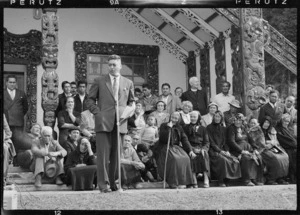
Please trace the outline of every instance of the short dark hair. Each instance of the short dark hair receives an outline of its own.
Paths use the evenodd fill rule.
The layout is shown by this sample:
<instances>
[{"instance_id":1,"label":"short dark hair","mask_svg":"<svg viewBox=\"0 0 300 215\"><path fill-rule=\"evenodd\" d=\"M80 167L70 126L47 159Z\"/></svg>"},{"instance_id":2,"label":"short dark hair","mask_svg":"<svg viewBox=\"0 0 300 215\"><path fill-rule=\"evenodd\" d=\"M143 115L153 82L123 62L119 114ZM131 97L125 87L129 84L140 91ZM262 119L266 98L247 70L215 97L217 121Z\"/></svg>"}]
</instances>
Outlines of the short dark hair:
<instances>
[{"instance_id":1,"label":"short dark hair","mask_svg":"<svg viewBox=\"0 0 300 215\"><path fill-rule=\"evenodd\" d=\"M228 87L231 88L231 83L227 81L225 81L222 83L222 87L224 83L228 84Z\"/></svg>"},{"instance_id":2,"label":"short dark hair","mask_svg":"<svg viewBox=\"0 0 300 215\"><path fill-rule=\"evenodd\" d=\"M141 89L140 88L136 88L135 87L134 92L142 93Z\"/></svg>"},{"instance_id":3,"label":"short dark hair","mask_svg":"<svg viewBox=\"0 0 300 215\"><path fill-rule=\"evenodd\" d=\"M14 75L13 74L9 74L6 78L6 82L7 80L8 82L9 78L14 78L17 82L17 77Z\"/></svg>"},{"instance_id":4,"label":"short dark hair","mask_svg":"<svg viewBox=\"0 0 300 215\"><path fill-rule=\"evenodd\" d=\"M121 57L118 55L113 54L113 55L108 56L108 61L113 60L121 60Z\"/></svg>"},{"instance_id":5,"label":"short dark hair","mask_svg":"<svg viewBox=\"0 0 300 215\"><path fill-rule=\"evenodd\" d=\"M273 89L273 90L270 91L269 94L270 95L274 93L276 93L279 98L279 92L278 91Z\"/></svg>"},{"instance_id":6,"label":"short dark hair","mask_svg":"<svg viewBox=\"0 0 300 215\"><path fill-rule=\"evenodd\" d=\"M151 88L149 84L145 83L142 85L142 88L146 88L151 90Z\"/></svg>"},{"instance_id":7,"label":"short dark hair","mask_svg":"<svg viewBox=\"0 0 300 215\"><path fill-rule=\"evenodd\" d=\"M76 85L76 82L73 81L69 84L72 85Z\"/></svg>"},{"instance_id":8,"label":"short dark hair","mask_svg":"<svg viewBox=\"0 0 300 215\"><path fill-rule=\"evenodd\" d=\"M275 89L274 85L269 84L267 85L266 85L265 89L267 89L268 87L272 87L270 88Z\"/></svg>"},{"instance_id":9,"label":"short dark hair","mask_svg":"<svg viewBox=\"0 0 300 215\"><path fill-rule=\"evenodd\" d=\"M85 84L83 85L87 86L87 82L85 81L81 81L81 80L77 82L77 86L78 88L81 84Z\"/></svg>"},{"instance_id":10,"label":"short dark hair","mask_svg":"<svg viewBox=\"0 0 300 215\"><path fill-rule=\"evenodd\" d=\"M62 89L64 89L65 84L71 84L67 81L63 81L61 85Z\"/></svg>"},{"instance_id":11,"label":"short dark hair","mask_svg":"<svg viewBox=\"0 0 300 215\"><path fill-rule=\"evenodd\" d=\"M163 83L161 87L162 89L164 86L168 86L170 90L171 88L171 87L169 83Z\"/></svg>"}]
</instances>

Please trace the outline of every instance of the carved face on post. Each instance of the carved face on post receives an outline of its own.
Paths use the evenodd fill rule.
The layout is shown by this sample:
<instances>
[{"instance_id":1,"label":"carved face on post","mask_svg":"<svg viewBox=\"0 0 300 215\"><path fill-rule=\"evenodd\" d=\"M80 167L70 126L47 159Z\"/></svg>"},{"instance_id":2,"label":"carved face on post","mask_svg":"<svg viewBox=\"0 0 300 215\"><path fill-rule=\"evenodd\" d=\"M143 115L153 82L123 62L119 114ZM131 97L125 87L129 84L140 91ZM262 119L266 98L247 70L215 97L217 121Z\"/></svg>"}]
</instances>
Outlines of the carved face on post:
<instances>
[{"instance_id":1,"label":"carved face on post","mask_svg":"<svg viewBox=\"0 0 300 215\"><path fill-rule=\"evenodd\" d=\"M58 97L58 76L55 71L45 71L42 77L42 89L43 87L42 94L42 99L47 103L51 102L48 100L52 100L52 103L58 101L56 101Z\"/></svg>"},{"instance_id":2,"label":"carved face on post","mask_svg":"<svg viewBox=\"0 0 300 215\"><path fill-rule=\"evenodd\" d=\"M264 96L264 89L262 87L258 86L255 87L247 91L247 98L246 103L250 110L256 110L260 107L266 102Z\"/></svg>"},{"instance_id":3,"label":"carved face on post","mask_svg":"<svg viewBox=\"0 0 300 215\"><path fill-rule=\"evenodd\" d=\"M44 113L44 124L47 126L54 127L55 123L55 115L54 111L48 111Z\"/></svg>"},{"instance_id":4,"label":"carved face on post","mask_svg":"<svg viewBox=\"0 0 300 215\"><path fill-rule=\"evenodd\" d=\"M42 25L43 43L45 45L49 44L53 45L57 45L58 43L58 39L57 35L58 31L58 19L56 15L55 14L51 14L51 15L44 14L42 17Z\"/></svg>"},{"instance_id":5,"label":"carved face on post","mask_svg":"<svg viewBox=\"0 0 300 215\"><path fill-rule=\"evenodd\" d=\"M43 64L44 69L49 68L51 68L56 69L58 64L57 59L58 48L57 47L49 46L44 46L43 49L42 66Z\"/></svg>"}]
</instances>

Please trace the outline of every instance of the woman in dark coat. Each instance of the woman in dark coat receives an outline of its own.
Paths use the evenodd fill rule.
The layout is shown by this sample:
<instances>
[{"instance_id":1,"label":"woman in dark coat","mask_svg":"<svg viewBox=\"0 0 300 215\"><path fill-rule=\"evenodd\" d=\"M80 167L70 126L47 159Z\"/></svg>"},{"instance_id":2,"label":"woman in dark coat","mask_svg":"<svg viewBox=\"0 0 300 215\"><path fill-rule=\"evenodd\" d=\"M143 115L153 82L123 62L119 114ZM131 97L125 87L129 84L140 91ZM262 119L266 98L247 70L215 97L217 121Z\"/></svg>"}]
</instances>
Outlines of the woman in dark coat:
<instances>
[{"instance_id":1,"label":"woman in dark coat","mask_svg":"<svg viewBox=\"0 0 300 215\"><path fill-rule=\"evenodd\" d=\"M224 179L237 179L241 177L241 171L240 164L237 158L229 153L229 149L226 143L226 129L223 125L223 115L221 111L216 111L216 113L214 114L212 123L207 126L207 133L209 137L210 144L209 155L211 164L210 169L211 167L211 173L218 181L220 187L226 187L225 182L224 184Z\"/></svg>"},{"instance_id":2,"label":"woman in dark coat","mask_svg":"<svg viewBox=\"0 0 300 215\"><path fill-rule=\"evenodd\" d=\"M271 185L276 185L277 183L286 184L288 183L282 179L288 174L289 162L289 157L285 151L280 145L277 139L276 130L271 125L272 119L268 116L266 116L261 125L257 130L255 136L253 132L251 136L255 137L254 141L259 142L265 142L265 149L261 153L263 161L266 166L267 170L266 179L266 183L264 184Z\"/></svg>"},{"instance_id":3,"label":"woman in dark coat","mask_svg":"<svg viewBox=\"0 0 300 215\"><path fill-rule=\"evenodd\" d=\"M69 132L68 133L69 128L71 128L75 126L79 126L81 122L81 114L78 112L74 111L74 97L70 96L66 98L65 109L66 110L63 110L59 111L58 115L58 119L59 137L59 143L62 145L67 139Z\"/></svg>"},{"instance_id":4,"label":"woman in dark coat","mask_svg":"<svg viewBox=\"0 0 300 215\"><path fill-rule=\"evenodd\" d=\"M167 156L166 175L166 181L171 189L176 187L183 188L179 185L192 185L194 184L192 172L191 168L190 157L192 158L196 157L189 142L187 137L182 128L178 123L180 115L179 112L174 112L171 116L171 120L169 123L165 123L161 124L159 135L159 140L155 146L154 152L157 162L158 172L161 177L164 177L164 172L166 155L169 136L170 136L170 143L168 152ZM180 142L182 143L182 147L180 146Z\"/></svg>"},{"instance_id":5,"label":"woman in dark coat","mask_svg":"<svg viewBox=\"0 0 300 215\"><path fill-rule=\"evenodd\" d=\"M184 130L192 147L193 152L197 155L196 158L192 159L191 162L193 175L194 179L194 184L195 182L194 188L197 188L197 183L196 174L203 173L204 177L204 187L207 188L209 187L209 172L210 174L209 157L208 153L209 147L209 140L205 127L202 126L200 122L201 117L199 112L197 111L194 111L190 112L190 118L191 122L189 125L185 126Z\"/></svg>"},{"instance_id":6,"label":"woman in dark coat","mask_svg":"<svg viewBox=\"0 0 300 215\"><path fill-rule=\"evenodd\" d=\"M291 183L296 183L296 171L297 145L297 141L294 137L293 135L288 128L289 122L290 124L291 116L288 114L283 114L281 120L275 128L277 132L277 137L280 144L285 150L287 153L289 157L289 171L288 176L290 179Z\"/></svg>"},{"instance_id":7,"label":"woman in dark coat","mask_svg":"<svg viewBox=\"0 0 300 215\"><path fill-rule=\"evenodd\" d=\"M254 186L256 183L257 175L259 166L261 165L257 156L253 153L253 149L249 143L247 134L245 128L243 124L245 117L240 113L235 115L233 121L234 123L230 125L227 129L227 145L228 143L230 153L239 158L241 168L242 178L244 185L249 186Z\"/></svg>"},{"instance_id":8,"label":"woman in dark coat","mask_svg":"<svg viewBox=\"0 0 300 215\"><path fill-rule=\"evenodd\" d=\"M69 185L71 184L72 180L71 168L77 167L81 167L89 165L96 165L95 157L91 148L91 144L87 138L83 138L78 141L79 143L76 148L76 150L71 152L68 156L65 164L64 167L66 175L66 184ZM78 174L72 176L80 180L80 176L81 178L83 174L86 177L90 178L90 180L85 180L91 182L92 185L96 176L89 174L92 171L85 171L82 167L81 171L77 172Z\"/></svg>"}]
</instances>

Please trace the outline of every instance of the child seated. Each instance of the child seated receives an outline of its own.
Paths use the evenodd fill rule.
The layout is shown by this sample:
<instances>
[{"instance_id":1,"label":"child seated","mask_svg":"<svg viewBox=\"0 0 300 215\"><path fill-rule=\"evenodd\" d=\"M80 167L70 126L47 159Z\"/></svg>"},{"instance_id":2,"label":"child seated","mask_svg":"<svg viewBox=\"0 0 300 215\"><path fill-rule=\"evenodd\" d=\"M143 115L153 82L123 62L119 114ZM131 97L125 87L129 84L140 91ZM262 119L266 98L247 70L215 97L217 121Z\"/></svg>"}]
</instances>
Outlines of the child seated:
<instances>
[{"instance_id":1,"label":"child seated","mask_svg":"<svg viewBox=\"0 0 300 215\"><path fill-rule=\"evenodd\" d=\"M147 144L148 148L151 146L155 145L154 144L158 139L158 127L156 125L156 118L154 116L150 115L147 119L147 123L146 127L142 130L141 135L141 142Z\"/></svg>"},{"instance_id":2,"label":"child seated","mask_svg":"<svg viewBox=\"0 0 300 215\"><path fill-rule=\"evenodd\" d=\"M161 181L161 177L158 174L156 161L153 157L153 155L152 151L148 148L146 144L138 144L137 147L137 153L140 159L144 164L145 165L145 169L141 170L141 175L144 181L148 181L152 182Z\"/></svg>"}]
</instances>

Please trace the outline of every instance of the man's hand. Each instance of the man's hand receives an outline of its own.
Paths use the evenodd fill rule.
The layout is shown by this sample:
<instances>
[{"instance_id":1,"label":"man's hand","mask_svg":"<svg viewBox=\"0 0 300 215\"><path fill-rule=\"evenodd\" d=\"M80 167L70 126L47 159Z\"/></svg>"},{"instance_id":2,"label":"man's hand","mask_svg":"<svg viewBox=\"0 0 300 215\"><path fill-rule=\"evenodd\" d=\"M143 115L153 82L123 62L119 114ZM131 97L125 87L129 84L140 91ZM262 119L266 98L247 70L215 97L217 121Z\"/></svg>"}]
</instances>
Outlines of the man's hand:
<instances>
[{"instance_id":1,"label":"man's hand","mask_svg":"<svg viewBox=\"0 0 300 215\"><path fill-rule=\"evenodd\" d=\"M56 157L58 156L58 153L56 152L49 152L48 155L49 158Z\"/></svg>"},{"instance_id":2,"label":"man's hand","mask_svg":"<svg viewBox=\"0 0 300 215\"><path fill-rule=\"evenodd\" d=\"M80 164L77 164L76 167L79 167L86 166L86 164L82 164L84 163Z\"/></svg>"},{"instance_id":3,"label":"man's hand","mask_svg":"<svg viewBox=\"0 0 300 215\"><path fill-rule=\"evenodd\" d=\"M143 158L142 156L142 162L145 163L149 161L149 157L148 156L144 156Z\"/></svg>"},{"instance_id":4,"label":"man's hand","mask_svg":"<svg viewBox=\"0 0 300 215\"><path fill-rule=\"evenodd\" d=\"M191 159L194 159L196 156L196 154L192 151L190 151L189 155Z\"/></svg>"}]
</instances>

